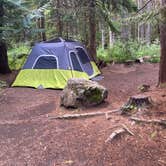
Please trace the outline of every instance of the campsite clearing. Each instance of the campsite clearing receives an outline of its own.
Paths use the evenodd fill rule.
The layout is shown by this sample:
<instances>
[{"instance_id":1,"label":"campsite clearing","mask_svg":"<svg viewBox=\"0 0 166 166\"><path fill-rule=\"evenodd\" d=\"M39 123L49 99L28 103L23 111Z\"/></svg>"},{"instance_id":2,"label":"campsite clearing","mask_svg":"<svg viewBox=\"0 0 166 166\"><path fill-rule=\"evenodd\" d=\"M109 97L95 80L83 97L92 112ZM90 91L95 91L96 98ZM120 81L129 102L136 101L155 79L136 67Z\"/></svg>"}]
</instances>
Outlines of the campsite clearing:
<instances>
[{"instance_id":1,"label":"campsite clearing","mask_svg":"<svg viewBox=\"0 0 166 166\"><path fill-rule=\"evenodd\" d=\"M63 108L59 107L59 96L62 92L58 90L23 88L6 88L0 91L0 144L1 148L0 155L0 165L7 165L28 166L109 166L164 166L166 163L166 130L161 126L153 124L144 124L131 121L129 117L119 115L115 114L111 114L112 117L108 121L105 116L100 116L84 119L61 120L49 119L48 116L53 116L64 115L69 113L73 114L112 110L118 108L124 104L130 96L140 93L139 88L143 83L151 86L150 90L144 94L150 95L157 104L156 107L138 116L147 119L159 119L166 118L165 108L166 106L166 91L156 88L158 73L158 64L148 64L136 64L130 67L126 67L122 64L111 65L106 67L102 71L104 78L100 83L108 88L109 92L109 97L105 103L97 107L72 111L68 111ZM109 142L106 142L107 138L115 131L121 128L123 124L135 135L123 134ZM6 80L9 85L14 79L16 72L13 72L13 74L5 76L0 75L1 80Z\"/></svg>"}]
</instances>

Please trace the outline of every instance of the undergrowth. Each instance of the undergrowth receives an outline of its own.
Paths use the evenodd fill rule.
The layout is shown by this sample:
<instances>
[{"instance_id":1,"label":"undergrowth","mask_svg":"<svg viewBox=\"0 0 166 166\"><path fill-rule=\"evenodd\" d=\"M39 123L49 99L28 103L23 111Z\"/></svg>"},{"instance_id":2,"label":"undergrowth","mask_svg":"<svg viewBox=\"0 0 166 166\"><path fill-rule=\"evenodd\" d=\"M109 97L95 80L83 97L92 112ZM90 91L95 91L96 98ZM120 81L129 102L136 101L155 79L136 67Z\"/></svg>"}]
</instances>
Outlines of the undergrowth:
<instances>
[{"instance_id":1,"label":"undergrowth","mask_svg":"<svg viewBox=\"0 0 166 166\"><path fill-rule=\"evenodd\" d=\"M102 49L100 46L97 50L97 58L101 60L106 62L110 62L112 61L118 63L122 63L128 60L134 60L138 58L146 56L150 56L149 62L156 63L160 61L160 47L158 42L156 42L148 46L149 45L135 41L128 41L126 42L116 41L113 46L107 49ZM17 44L13 44L11 49L8 50L8 55L9 65L12 70L17 70L21 68L25 62L30 52L31 48L28 43L19 43Z\"/></svg>"},{"instance_id":2,"label":"undergrowth","mask_svg":"<svg viewBox=\"0 0 166 166\"><path fill-rule=\"evenodd\" d=\"M134 60L138 58L146 56L150 56L149 62L156 63L160 61L160 47L158 43L154 43L150 45L147 45L143 43L140 43L136 41L130 41L126 42L116 41L113 46L107 49L102 49L100 46L97 51L97 55L98 59L102 60L106 62L110 62L113 61L118 63L122 63L128 60Z\"/></svg>"},{"instance_id":3,"label":"undergrowth","mask_svg":"<svg viewBox=\"0 0 166 166\"><path fill-rule=\"evenodd\" d=\"M23 43L19 43L14 45L13 45L11 49L8 50L8 55L9 65L12 70L16 70L20 69L26 60L28 55L30 51L30 46L27 44Z\"/></svg>"}]
</instances>

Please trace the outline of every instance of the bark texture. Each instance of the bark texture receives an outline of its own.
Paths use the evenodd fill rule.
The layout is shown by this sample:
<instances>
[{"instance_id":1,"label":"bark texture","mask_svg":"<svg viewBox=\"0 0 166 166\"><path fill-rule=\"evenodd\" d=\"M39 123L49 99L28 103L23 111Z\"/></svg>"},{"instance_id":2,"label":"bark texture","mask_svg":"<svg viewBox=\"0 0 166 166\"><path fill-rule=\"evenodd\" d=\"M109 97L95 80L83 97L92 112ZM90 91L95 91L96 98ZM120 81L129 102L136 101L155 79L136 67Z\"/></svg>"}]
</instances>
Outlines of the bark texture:
<instances>
[{"instance_id":1,"label":"bark texture","mask_svg":"<svg viewBox=\"0 0 166 166\"><path fill-rule=\"evenodd\" d=\"M162 86L164 84L166 84L166 0L162 0L162 6L164 6L161 11L161 17L160 32L160 37L161 53L160 67L159 76L159 85Z\"/></svg>"},{"instance_id":2,"label":"bark texture","mask_svg":"<svg viewBox=\"0 0 166 166\"><path fill-rule=\"evenodd\" d=\"M60 4L60 0L57 0L56 3L56 15L57 19L56 30L57 28L58 37L62 37L63 29L63 24L61 18L61 17L59 10L60 6L61 8Z\"/></svg>"},{"instance_id":3,"label":"bark texture","mask_svg":"<svg viewBox=\"0 0 166 166\"><path fill-rule=\"evenodd\" d=\"M42 13L42 17L40 19L40 27L41 29L45 29L45 16L43 11ZM41 38L44 42L45 41L47 40L45 31L44 31L42 32L41 33Z\"/></svg>"},{"instance_id":4,"label":"bark texture","mask_svg":"<svg viewBox=\"0 0 166 166\"><path fill-rule=\"evenodd\" d=\"M0 38L0 73L5 74L10 73L11 71L9 68L7 54L7 47L5 41ZM3 1L1 1L0 4L0 27L3 27L4 11ZM0 35L1 37L3 32L1 29L0 31Z\"/></svg>"},{"instance_id":5,"label":"bark texture","mask_svg":"<svg viewBox=\"0 0 166 166\"><path fill-rule=\"evenodd\" d=\"M96 61L96 18L95 20L96 16L96 9L95 11L96 4L96 0L90 0L89 3L89 35L90 33L89 38L89 52L91 56L92 56L95 61Z\"/></svg>"}]
</instances>

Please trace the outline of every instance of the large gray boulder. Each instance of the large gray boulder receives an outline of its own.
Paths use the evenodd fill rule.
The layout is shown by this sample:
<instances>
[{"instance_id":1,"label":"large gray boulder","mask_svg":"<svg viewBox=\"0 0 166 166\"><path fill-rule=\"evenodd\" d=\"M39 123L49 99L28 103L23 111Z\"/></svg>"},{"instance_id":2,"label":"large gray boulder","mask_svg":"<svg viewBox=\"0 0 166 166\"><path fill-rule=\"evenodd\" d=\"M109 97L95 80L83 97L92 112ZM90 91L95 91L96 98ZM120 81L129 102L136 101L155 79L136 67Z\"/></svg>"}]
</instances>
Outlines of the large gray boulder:
<instances>
[{"instance_id":1,"label":"large gray boulder","mask_svg":"<svg viewBox=\"0 0 166 166\"><path fill-rule=\"evenodd\" d=\"M107 98L108 94L108 92L106 88L100 85L96 82L84 79L74 78L70 79L69 78L67 85L62 92L61 99L61 105L65 107L71 107L76 108L81 106L85 106L85 107L89 106L93 106L97 105L101 103Z\"/></svg>"}]
</instances>

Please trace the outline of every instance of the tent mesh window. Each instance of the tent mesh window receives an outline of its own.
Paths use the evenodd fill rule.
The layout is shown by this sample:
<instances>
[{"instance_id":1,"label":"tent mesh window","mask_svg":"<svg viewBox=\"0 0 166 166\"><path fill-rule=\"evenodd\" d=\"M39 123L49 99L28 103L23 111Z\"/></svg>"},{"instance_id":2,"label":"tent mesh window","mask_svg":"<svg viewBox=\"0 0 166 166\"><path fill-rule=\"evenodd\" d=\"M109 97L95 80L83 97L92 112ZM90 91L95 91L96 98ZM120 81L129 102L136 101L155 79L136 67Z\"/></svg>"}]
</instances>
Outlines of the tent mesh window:
<instances>
[{"instance_id":1,"label":"tent mesh window","mask_svg":"<svg viewBox=\"0 0 166 166\"><path fill-rule=\"evenodd\" d=\"M34 67L34 69L57 69L58 65L57 64L57 59L55 57L51 56L43 56L39 58L36 63Z\"/></svg>"},{"instance_id":2,"label":"tent mesh window","mask_svg":"<svg viewBox=\"0 0 166 166\"><path fill-rule=\"evenodd\" d=\"M73 70L82 71L82 69L76 54L73 52L71 52L70 55L71 60L73 68Z\"/></svg>"},{"instance_id":3,"label":"tent mesh window","mask_svg":"<svg viewBox=\"0 0 166 166\"><path fill-rule=\"evenodd\" d=\"M90 60L87 55L83 48L78 47L76 48L77 52L77 53L82 64L90 63L89 62Z\"/></svg>"}]
</instances>

